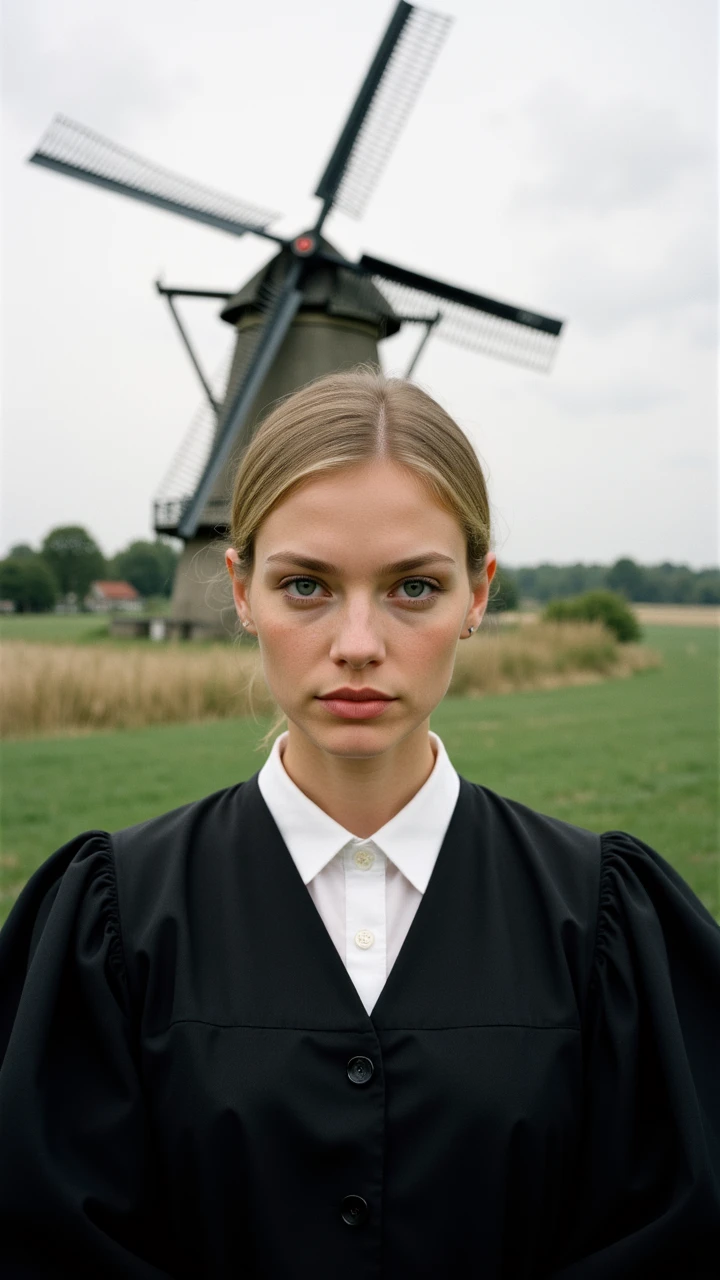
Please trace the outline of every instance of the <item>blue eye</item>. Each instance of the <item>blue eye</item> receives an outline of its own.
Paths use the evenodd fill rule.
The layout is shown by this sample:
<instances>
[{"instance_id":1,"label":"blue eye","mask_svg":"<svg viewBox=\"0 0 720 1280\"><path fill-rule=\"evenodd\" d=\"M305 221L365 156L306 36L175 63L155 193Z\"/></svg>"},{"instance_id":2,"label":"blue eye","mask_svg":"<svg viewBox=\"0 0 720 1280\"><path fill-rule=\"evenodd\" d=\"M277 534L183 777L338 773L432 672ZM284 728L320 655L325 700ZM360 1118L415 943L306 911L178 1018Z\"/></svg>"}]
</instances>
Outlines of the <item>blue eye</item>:
<instances>
[{"instance_id":1,"label":"blue eye","mask_svg":"<svg viewBox=\"0 0 720 1280\"><path fill-rule=\"evenodd\" d=\"M398 587L394 588L395 598L404 599L407 604L422 604L431 602L442 590L436 583L419 578L407 579L399 584L403 595L397 596ZM298 602L302 601L308 602L325 598L316 594L316 589L322 591L322 585L315 578L298 576L284 582L281 586L284 594L287 599Z\"/></svg>"},{"instance_id":2,"label":"blue eye","mask_svg":"<svg viewBox=\"0 0 720 1280\"><path fill-rule=\"evenodd\" d=\"M422 579L409 579L401 584L402 588L407 592L407 598L412 600L425 599L429 598L427 595L423 596L422 592L426 589L431 592L437 589L432 584Z\"/></svg>"},{"instance_id":3,"label":"blue eye","mask_svg":"<svg viewBox=\"0 0 720 1280\"><path fill-rule=\"evenodd\" d=\"M315 588L319 585L315 580L308 578L297 578L287 583L287 588L294 587L297 589L297 596L304 598L308 598L312 596Z\"/></svg>"}]
</instances>

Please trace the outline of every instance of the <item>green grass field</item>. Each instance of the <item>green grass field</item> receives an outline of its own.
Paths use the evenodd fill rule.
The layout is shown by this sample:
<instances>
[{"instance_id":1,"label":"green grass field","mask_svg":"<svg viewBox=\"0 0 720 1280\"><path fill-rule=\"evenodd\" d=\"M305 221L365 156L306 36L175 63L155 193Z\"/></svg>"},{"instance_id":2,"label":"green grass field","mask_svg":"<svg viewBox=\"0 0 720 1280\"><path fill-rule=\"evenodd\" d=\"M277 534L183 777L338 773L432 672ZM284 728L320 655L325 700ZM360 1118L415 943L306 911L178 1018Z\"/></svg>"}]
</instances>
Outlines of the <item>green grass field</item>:
<instances>
[{"instance_id":1,"label":"green grass field","mask_svg":"<svg viewBox=\"0 0 720 1280\"><path fill-rule=\"evenodd\" d=\"M92 613L60 614L11 614L0 617L0 640L54 644L105 643L123 647L140 643L154 644L150 640L140 641L133 639L118 639L110 636L111 613ZM147 612L155 616L167 613L169 609L169 600L160 599L156 601L147 601Z\"/></svg>"},{"instance_id":2,"label":"green grass field","mask_svg":"<svg viewBox=\"0 0 720 1280\"><path fill-rule=\"evenodd\" d=\"M645 643L663 653L665 667L629 679L549 691L444 701L432 720L461 774L542 811L597 831L622 829L644 839L674 865L716 917L720 917L718 771L718 635L712 628L646 627ZM98 827L112 830L148 817L252 775L265 758L255 747L267 724L238 720L6 743L3 748L2 919L31 871L64 841L84 829Z\"/></svg>"},{"instance_id":3,"label":"green grass field","mask_svg":"<svg viewBox=\"0 0 720 1280\"><path fill-rule=\"evenodd\" d=\"M76 644L109 639L109 616L105 614L80 613L62 615L49 613L45 614L13 614L0 617L0 639L44 643L65 643Z\"/></svg>"}]
</instances>

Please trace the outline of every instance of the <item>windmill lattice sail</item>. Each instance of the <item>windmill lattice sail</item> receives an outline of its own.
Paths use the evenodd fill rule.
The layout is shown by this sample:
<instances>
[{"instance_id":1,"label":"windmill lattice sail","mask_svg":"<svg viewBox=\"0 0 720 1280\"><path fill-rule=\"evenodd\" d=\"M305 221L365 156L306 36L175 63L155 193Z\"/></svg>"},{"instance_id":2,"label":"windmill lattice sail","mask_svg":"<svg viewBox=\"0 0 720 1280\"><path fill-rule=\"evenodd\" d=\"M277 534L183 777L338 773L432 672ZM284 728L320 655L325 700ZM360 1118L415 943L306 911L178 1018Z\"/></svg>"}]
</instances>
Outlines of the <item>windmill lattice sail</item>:
<instances>
[{"instance_id":1,"label":"windmill lattice sail","mask_svg":"<svg viewBox=\"0 0 720 1280\"><path fill-rule=\"evenodd\" d=\"M210 453L217 430L218 418L205 396L199 404L165 474L156 492L153 503L155 530L159 532L175 534L180 520L191 499ZM229 344L227 351L209 382L215 401L220 402L227 388L235 352L234 338Z\"/></svg>"},{"instance_id":2,"label":"windmill lattice sail","mask_svg":"<svg viewBox=\"0 0 720 1280\"><path fill-rule=\"evenodd\" d=\"M326 208L335 207L356 218L361 216L446 38L453 18L408 4L402 1L398 5L315 193L326 202Z\"/></svg>"},{"instance_id":3,"label":"windmill lattice sail","mask_svg":"<svg viewBox=\"0 0 720 1280\"><path fill-rule=\"evenodd\" d=\"M280 215L223 193L175 173L142 157L63 115L57 115L30 161L191 219L205 223L238 236L250 231L260 235Z\"/></svg>"},{"instance_id":4,"label":"windmill lattice sail","mask_svg":"<svg viewBox=\"0 0 720 1280\"><path fill-rule=\"evenodd\" d=\"M433 334L453 344L542 372L549 372L555 354L558 336L460 303L389 280L382 275L374 274L372 278L373 283L402 318L433 324Z\"/></svg>"}]
</instances>

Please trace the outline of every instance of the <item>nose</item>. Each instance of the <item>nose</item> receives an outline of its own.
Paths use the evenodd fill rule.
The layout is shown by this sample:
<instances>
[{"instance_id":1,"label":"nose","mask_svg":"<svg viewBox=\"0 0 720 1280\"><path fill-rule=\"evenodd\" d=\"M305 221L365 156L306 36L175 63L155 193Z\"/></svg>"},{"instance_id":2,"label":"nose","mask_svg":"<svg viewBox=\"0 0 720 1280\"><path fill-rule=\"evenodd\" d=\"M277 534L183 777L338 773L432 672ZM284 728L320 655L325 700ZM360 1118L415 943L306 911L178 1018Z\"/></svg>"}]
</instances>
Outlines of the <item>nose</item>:
<instances>
[{"instance_id":1,"label":"nose","mask_svg":"<svg viewBox=\"0 0 720 1280\"><path fill-rule=\"evenodd\" d=\"M381 627L381 620L371 602L365 597L347 598L340 611L336 615L336 625L331 644L330 656L333 661L340 664L344 663L354 669L360 669L367 665L382 662L385 656L385 643Z\"/></svg>"}]
</instances>

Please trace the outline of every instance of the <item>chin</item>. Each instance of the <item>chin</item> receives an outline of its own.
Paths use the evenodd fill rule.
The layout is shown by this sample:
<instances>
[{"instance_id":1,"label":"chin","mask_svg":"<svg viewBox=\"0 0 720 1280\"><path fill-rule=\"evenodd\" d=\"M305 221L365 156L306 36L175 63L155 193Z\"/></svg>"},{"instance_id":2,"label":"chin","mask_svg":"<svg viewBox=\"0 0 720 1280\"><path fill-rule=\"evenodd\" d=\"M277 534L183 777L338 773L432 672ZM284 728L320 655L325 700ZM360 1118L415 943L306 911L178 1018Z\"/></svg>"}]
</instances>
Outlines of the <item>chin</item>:
<instances>
[{"instance_id":1,"label":"chin","mask_svg":"<svg viewBox=\"0 0 720 1280\"><path fill-rule=\"evenodd\" d=\"M413 731L427 717L421 716L416 723L408 724L406 720L401 723L373 721L361 722L340 720L323 724L308 721L294 720L297 726L317 748L330 754L350 758L371 758L393 748Z\"/></svg>"}]
</instances>

